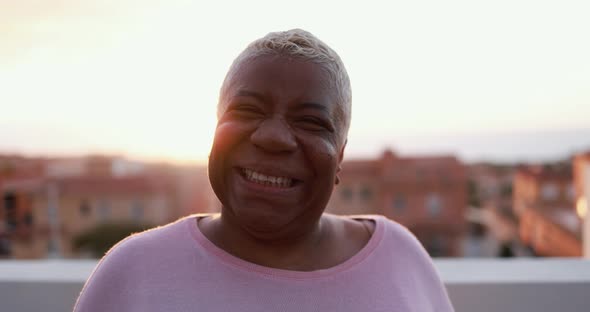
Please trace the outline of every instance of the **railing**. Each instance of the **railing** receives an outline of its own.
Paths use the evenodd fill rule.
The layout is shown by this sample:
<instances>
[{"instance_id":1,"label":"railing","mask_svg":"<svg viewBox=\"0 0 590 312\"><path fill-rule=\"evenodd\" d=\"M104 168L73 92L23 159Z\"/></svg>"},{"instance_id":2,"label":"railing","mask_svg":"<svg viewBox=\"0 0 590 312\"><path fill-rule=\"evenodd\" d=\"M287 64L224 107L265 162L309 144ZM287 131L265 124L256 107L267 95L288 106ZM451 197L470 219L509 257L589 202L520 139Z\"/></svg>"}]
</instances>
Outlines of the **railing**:
<instances>
[{"instance_id":1,"label":"railing","mask_svg":"<svg viewBox=\"0 0 590 312\"><path fill-rule=\"evenodd\" d=\"M474 260L468 259L436 260L436 265L445 283L454 306L457 312L470 312L514 311L527 312L556 311L563 312L590 311L590 260L574 259L517 259L511 260L484 259Z\"/></svg>"},{"instance_id":2,"label":"railing","mask_svg":"<svg viewBox=\"0 0 590 312\"><path fill-rule=\"evenodd\" d=\"M572 259L517 259L513 260L479 259L436 259L435 263L447 287L452 302L457 312L519 311L524 312L557 311L561 312L590 311L590 260ZM83 284L96 264L94 260L59 260L25 261L2 260L0 264L0 311L71 311L75 300Z\"/></svg>"}]
</instances>

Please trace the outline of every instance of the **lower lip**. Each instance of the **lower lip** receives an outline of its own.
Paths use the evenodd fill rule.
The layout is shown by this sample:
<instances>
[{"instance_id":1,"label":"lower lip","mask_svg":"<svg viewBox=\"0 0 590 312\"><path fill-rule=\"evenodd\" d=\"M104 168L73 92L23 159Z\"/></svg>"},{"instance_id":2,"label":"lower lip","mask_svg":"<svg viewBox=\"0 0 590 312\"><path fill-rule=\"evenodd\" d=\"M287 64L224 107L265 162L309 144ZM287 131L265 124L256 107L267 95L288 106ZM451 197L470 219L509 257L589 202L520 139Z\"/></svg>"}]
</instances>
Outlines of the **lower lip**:
<instances>
[{"instance_id":1,"label":"lower lip","mask_svg":"<svg viewBox=\"0 0 590 312\"><path fill-rule=\"evenodd\" d=\"M257 192L260 192L272 194L278 194L282 195L294 192L299 186L299 183L296 182L295 184L289 187L276 187L268 185L264 185L257 183L251 181L244 177L240 169L236 169L236 173L239 177L239 181L243 184L248 188L253 190Z\"/></svg>"}]
</instances>

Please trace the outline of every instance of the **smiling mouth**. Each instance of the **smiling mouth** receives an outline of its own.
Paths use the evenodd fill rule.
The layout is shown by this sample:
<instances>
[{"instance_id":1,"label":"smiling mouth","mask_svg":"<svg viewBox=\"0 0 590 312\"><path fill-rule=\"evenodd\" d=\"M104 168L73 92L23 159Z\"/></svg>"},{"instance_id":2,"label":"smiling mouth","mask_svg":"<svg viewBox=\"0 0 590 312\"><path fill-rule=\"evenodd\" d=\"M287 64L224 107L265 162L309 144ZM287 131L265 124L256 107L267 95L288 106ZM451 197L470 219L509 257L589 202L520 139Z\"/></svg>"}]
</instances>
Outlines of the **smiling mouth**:
<instances>
[{"instance_id":1,"label":"smiling mouth","mask_svg":"<svg viewBox=\"0 0 590 312\"><path fill-rule=\"evenodd\" d=\"M278 188L289 188L295 186L296 180L291 178L267 175L250 169L244 168L239 168L242 175L247 181L261 185L266 186Z\"/></svg>"}]
</instances>

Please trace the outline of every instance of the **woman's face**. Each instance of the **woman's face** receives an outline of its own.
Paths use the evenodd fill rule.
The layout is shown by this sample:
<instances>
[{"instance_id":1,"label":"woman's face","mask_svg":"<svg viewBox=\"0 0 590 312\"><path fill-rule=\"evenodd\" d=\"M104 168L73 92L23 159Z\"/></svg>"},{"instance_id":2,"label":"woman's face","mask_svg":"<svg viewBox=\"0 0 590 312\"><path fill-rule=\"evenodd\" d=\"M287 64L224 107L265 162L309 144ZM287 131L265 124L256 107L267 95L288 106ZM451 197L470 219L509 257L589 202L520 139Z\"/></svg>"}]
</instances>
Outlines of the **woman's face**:
<instances>
[{"instance_id":1,"label":"woman's face","mask_svg":"<svg viewBox=\"0 0 590 312\"><path fill-rule=\"evenodd\" d=\"M307 230L316 224L328 201L332 191L338 166L342 160L345 141L342 137L343 125L336 123L337 105L335 91L331 89L327 74L316 64L295 59L276 56L261 56L240 66L229 82L226 93L222 95L221 111L209 160L209 175L212 187L223 204L223 216L231 219L253 235L261 237L278 233L289 233Z\"/></svg>"}]
</instances>

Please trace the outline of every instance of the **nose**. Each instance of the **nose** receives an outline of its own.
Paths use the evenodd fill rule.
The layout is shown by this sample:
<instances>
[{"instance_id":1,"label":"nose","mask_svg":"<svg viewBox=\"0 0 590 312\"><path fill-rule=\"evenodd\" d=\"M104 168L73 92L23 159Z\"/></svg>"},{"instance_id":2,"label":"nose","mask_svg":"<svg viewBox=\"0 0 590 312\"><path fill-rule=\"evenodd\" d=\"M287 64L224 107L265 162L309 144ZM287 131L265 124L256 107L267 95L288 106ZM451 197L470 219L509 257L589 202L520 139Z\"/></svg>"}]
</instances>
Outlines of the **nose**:
<instances>
[{"instance_id":1,"label":"nose","mask_svg":"<svg viewBox=\"0 0 590 312\"><path fill-rule=\"evenodd\" d=\"M250 139L254 145L266 151L274 153L287 152L291 152L297 148L297 143L295 138L292 133L290 128L284 119L280 118L270 118L261 122L255 131L251 134Z\"/></svg>"}]
</instances>

